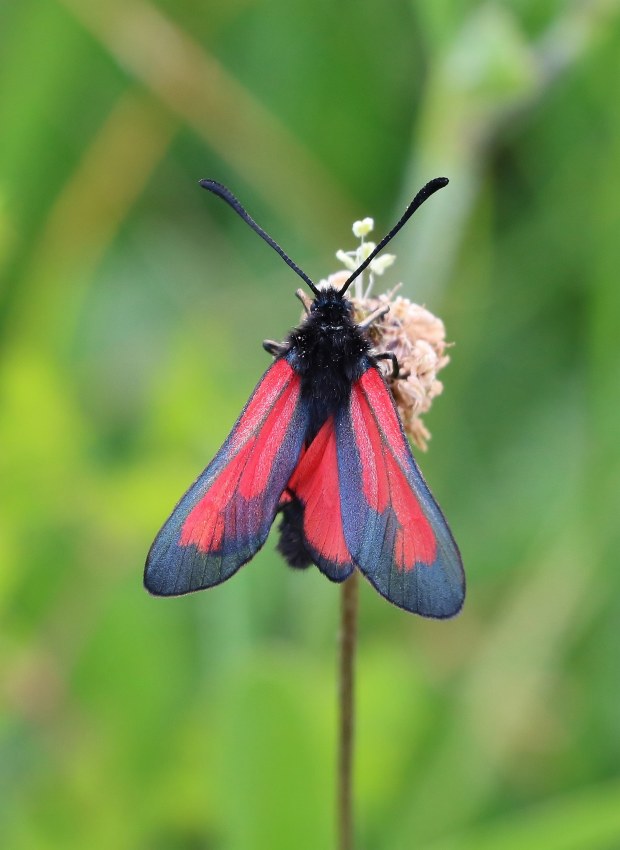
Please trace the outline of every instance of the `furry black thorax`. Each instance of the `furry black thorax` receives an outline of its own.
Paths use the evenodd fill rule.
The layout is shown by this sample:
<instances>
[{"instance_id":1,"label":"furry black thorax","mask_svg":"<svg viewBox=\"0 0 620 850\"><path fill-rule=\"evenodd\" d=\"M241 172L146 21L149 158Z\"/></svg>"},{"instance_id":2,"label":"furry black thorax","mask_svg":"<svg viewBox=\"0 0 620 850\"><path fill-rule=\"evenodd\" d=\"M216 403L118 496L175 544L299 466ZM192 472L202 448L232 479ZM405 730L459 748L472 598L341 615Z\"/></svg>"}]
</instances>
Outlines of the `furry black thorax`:
<instances>
[{"instance_id":1,"label":"furry black thorax","mask_svg":"<svg viewBox=\"0 0 620 850\"><path fill-rule=\"evenodd\" d=\"M348 402L352 386L374 360L369 353L371 345L364 332L354 321L352 303L336 289L329 287L320 291L312 303L308 314L299 326L291 331L285 342L281 357L285 357L301 378L301 395L307 405L309 421L306 445L312 441L327 418ZM304 569L312 563L312 557L306 545L303 530L304 507L294 493L288 492L290 500L281 506L280 540L277 548L291 567Z\"/></svg>"},{"instance_id":2,"label":"furry black thorax","mask_svg":"<svg viewBox=\"0 0 620 850\"><path fill-rule=\"evenodd\" d=\"M335 289L330 287L320 291L301 325L291 331L285 342L285 349L283 354L301 378L301 392L309 407L310 421L310 441L314 437L329 415L333 415L348 400L352 384L359 379L368 366L371 344L354 320L351 301Z\"/></svg>"}]
</instances>

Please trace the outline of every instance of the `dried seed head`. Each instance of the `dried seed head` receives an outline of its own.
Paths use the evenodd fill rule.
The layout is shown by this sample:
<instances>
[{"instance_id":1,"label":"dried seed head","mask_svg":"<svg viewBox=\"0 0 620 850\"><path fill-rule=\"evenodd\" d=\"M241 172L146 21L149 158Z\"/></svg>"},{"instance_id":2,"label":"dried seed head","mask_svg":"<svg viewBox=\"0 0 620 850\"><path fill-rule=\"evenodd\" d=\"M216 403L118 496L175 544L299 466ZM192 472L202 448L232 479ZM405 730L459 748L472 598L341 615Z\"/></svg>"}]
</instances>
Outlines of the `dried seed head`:
<instances>
[{"instance_id":1,"label":"dried seed head","mask_svg":"<svg viewBox=\"0 0 620 850\"><path fill-rule=\"evenodd\" d=\"M425 451L431 435L420 417L429 410L433 399L443 391L443 385L436 375L449 361L443 321L424 308L401 296L393 297L393 292L372 298L353 301L356 319L360 321L371 312L387 304L391 311L370 326L368 332L378 352L389 352L395 354L400 368L399 378L393 379L391 361L381 361L380 365L393 395L406 432L410 435L415 445Z\"/></svg>"}]
</instances>

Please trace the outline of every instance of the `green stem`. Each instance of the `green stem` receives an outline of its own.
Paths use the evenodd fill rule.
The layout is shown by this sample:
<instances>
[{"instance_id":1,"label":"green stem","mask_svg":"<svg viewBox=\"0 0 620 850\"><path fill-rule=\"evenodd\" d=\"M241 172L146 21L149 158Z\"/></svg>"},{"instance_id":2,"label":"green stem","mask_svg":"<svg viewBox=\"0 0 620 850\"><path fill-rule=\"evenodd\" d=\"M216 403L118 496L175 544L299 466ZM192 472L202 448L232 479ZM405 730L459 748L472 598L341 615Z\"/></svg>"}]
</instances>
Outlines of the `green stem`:
<instances>
[{"instance_id":1,"label":"green stem","mask_svg":"<svg viewBox=\"0 0 620 850\"><path fill-rule=\"evenodd\" d=\"M352 800L353 792L352 768L353 763L354 721L354 668L356 641L358 590L358 575L356 569L341 587L341 614L339 688L340 708L339 743L338 790L339 850L353 850L353 841L354 829Z\"/></svg>"}]
</instances>

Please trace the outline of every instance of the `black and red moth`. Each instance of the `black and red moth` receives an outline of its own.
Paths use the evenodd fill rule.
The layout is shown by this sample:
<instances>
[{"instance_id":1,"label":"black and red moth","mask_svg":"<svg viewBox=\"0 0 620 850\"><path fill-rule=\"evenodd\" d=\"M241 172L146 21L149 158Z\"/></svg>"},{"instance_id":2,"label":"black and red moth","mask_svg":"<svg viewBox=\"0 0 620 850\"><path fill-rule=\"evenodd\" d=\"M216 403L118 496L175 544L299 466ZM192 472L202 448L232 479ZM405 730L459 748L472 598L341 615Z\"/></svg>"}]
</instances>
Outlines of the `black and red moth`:
<instances>
[{"instance_id":1,"label":"black and red moth","mask_svg":"<svg viewBox=\"0 0 620 850\"><path fill-rule=\"evenodd\" d=\"M277 513L281 513L279 550L291 566L301 568L314 564L332 581L341 582L358 568L384 597L403 609L433 618L450 618L461 609L466 591L460 554L445 519L417 467L388 387L378 368L378 360L391 358L395 377L399 367L393 355L374 352L366 329L372 318L356 325L350 300L345 295L349 286L427 198L449 181L437 177L420 190L399 221L340 288L318 288L250 216L227 188L212 180L203 180L200 185L222 198L260 235L310 287L314 295L306 316L282 344L264 344L276 359L264 374L219 452L177 505L155 539L148 555L144 578L146 589L155 595L174 596L208 588L227 580L263 546Z\"/></svg>"}]
</instances>

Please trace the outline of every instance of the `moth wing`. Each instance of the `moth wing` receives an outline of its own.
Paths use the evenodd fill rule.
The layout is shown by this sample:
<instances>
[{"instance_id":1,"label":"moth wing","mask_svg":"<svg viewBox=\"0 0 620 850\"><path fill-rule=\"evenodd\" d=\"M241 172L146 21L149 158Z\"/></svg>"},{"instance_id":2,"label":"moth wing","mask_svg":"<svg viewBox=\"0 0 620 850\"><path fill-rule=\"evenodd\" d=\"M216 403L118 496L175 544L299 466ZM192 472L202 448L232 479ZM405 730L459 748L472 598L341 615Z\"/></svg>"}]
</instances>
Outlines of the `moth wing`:
<instances>
[{"instance_id":1,"label":"moth wing","mask_svg":"<svg viewBox=\"0 0 620 850\"><path fill-rule=\"evenodd\" d=\"M371 366L353 386L348 405L337 415L335 423L344 536L353 560L381 594L399 607L428 617L445 618L455 615L463 606L465 583L460 554L446 521L416 465L388 388L376 367Z\"/></svg>"},{"instance_id":2,"label":"moth wing","mask_svg":"<svg viewBox=\"0 0 620 850\"><path fill-rule=\"evenodd\" d=\"M276 513L280 497L298 461L307 428L306 408L300 397L300 377L285 359L279 359L268 369L258 384L227 439L213 460L181 499L157 536L148 554L144 577L145 588L155 595L178 595L213 586L226 580L264 545Z\"/></svg>"},{"instance_id":3,"label":"moth wing","mask_svg":"<svg viewBox=\"0 0 620 850\"><path fill-rule=\"evenodd\" d=\"M303 546L313 562L332 581L341 582L352 572L354 566L344 533L340 494L341 484L337 453L334 417L329 417L322 426L314 439L305 451L286 488L286 499L292 499L301 509L299 532L303 539Z\"/></svg>"}]
</instances>

